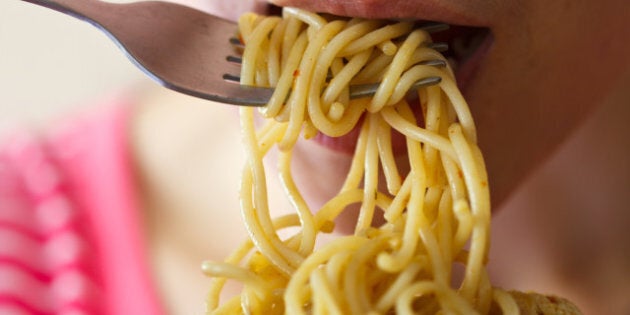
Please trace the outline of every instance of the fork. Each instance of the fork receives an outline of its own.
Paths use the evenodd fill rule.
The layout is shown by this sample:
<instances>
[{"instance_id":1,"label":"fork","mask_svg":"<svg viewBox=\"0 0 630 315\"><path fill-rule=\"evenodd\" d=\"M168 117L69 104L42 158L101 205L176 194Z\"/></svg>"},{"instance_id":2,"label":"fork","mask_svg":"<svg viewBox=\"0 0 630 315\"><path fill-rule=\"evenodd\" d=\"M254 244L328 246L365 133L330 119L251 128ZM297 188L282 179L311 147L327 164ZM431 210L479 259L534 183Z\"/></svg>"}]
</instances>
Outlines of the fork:
<instances>
[{"instance_id":1,"label":"fork","mask_svg":"<svg viewBox=\"0 0 630 315\"><path fill-rule=\"evenodd\" d=\"M235 23L183 5L160 1L147 1L127 3L112 3L96 0L22 0L58 11L85 21L95 26L109 36L134 64L150 77L165 87L189 95L222 103L251 106L265 106L275 90L271 88L247 86L233 83L239 78L229 72L234 71L238 72L240 51L233 39L237 29ZM366 85L350 86L350 95L354 98L373 95L378 87L378 83ZM427 77L415 83L415 87L432 85L440 82L440 77ZM428 31L445 29L446 24L435 24L427 26ZM427 65L444 66L444 62L440 60L427 61Z\"/></svg>"}]
</instances>

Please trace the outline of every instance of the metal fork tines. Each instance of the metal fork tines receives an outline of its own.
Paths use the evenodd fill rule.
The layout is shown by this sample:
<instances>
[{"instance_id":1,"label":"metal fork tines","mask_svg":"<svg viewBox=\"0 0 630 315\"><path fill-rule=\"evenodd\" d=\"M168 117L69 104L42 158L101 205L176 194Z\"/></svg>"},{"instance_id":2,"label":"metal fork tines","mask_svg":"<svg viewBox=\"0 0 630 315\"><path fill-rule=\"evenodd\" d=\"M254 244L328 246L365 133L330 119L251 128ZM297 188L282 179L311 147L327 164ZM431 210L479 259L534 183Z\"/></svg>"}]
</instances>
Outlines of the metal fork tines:
<instances>
[{"instance_id":1,"label":"metal fork tines","mask_svg":"<svg viewBox=\"0 0 630 315\"><path fill-rule=\"evenodd\" d=\"M350 98L354 99L373 96L381 83L373 83L371 84L366 84L350 85L349 90ZM260 91L260 98L256 100L252 100L253 104L249 105L266 105L274 92L274 88L258 87L240 85L246 89L252 89ZM422 78L411 85L410 89L416 89L441 83L441 78L436 76L432 76L430 77ZM440 59L434 59L425 61L417 63L420 65L424 65L438 67L444 67L447 65L445 61ZM223 79L234 84L240 84L240 76L227 73L223 75ZM234 57L227 59L235 63L240 64L240 58Z\"/></svg>"},{"instance_id":2,"label":"metal fork tines","mask_svg":"<svg viewBox=\"0 0 630 315\"><path fill-rule=\"evenodd\" d=\"M353 85L349 86L350 99L354 99L373 96L378 88L380 83L367 84ZM248 90L259 91L259 98L252 101L251 105L255 106L259 105L262 106L266 105L273 94L274 89L265 87L257 87L241 85L244 89ZM245 47L239 38L234 36L229 39L230 44L236 49L234 51L239 55L229 55L225 57L226 61L231 64L241 65L243 61L241 55ZM409 89L416 89L441 83L441 78L436 76L431 76L416 81ZM430 33L440 32L448 29L450 25L442 23L428 23L418 27ZM443 42L433 42L424 44L424 46L435 50L439 52L443 52L449 49L448 44ZM425 60L417 64L438 67L447 67L446 60L437 59ZM240 76L236 74L226 72L222 75L224 80L235 84L240 84Z\"/></svg>"}]
</instances>

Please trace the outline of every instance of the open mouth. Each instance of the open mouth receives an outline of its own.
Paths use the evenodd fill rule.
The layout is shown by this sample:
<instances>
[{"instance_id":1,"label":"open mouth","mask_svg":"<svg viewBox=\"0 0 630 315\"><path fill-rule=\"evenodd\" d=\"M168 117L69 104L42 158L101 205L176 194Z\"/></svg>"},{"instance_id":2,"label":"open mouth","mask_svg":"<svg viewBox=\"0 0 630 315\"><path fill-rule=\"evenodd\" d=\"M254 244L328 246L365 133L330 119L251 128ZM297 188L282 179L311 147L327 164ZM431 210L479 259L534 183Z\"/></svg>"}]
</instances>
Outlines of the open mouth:
<instances>
[{"instance_id":1,"label":"open mouth","mask_svg":"<svg viewBox=\"0 0 630 315\"><path fill-rule=\"evenodd\" d=\"M443 54L448 60L455 73L458 86L463 93L474 76L477 69L493 42L493 37L489 28L476 26L457 25L462 22L468 25L483 25L483 22L472 22L476 19L464 14L460 14L431 3L431 0L420 3L414 3L413 6L423 11L423 19L417 22L420 26L423 21L430 23L433 19L449 24L449 29L431 34L433 41L447 43L449 48ZM384 6L378 7L379 1L371 1L376 8L369 12L356 11L351 13L348 9L339 9L344 4L337 1L319 1L311 4L319 7L320 11L335 15L364 17L369 18L389 18L393 17L404 18L404 14L392 12L392 6L386 1L381 1ZM282 7L267 3L267 14L276 15L282 15ZM360 6L348 2L347 5L355 9Z\"/></svg>"},{"instance_id":2,"label":"open mouth","mask_svg":"<svg viewBox=\"0 0 630 315\"><path fill-rule=\"evenodd\" d=\"M439 7L428 2L420 3L428 6L424 16L427 20L418 21L419 25L423 24L422 21L430 22L429 18L442 21L450 25L448 29L431 34L433 42L448 43L448 50L441 52L447 59L455 74L457 85L464 95L469 85L473 81L479 67L483 62L494 41L494 38L490 29L485 27L457 25L453 23L457 21L471 25L480 25L484 23L475 22L469 17L446 10L441 10ZM346 135L339 137L329 137L319 132L314 140L321 145L335 151L352 154L355 148L360 129L361 121ZM373 12L353 12L337 8L335 7L342 3L333 1L322 1L317 4L324 6L315 11L324 11L336 15L360 16L370 18L398 17L403 19L404 16L397 15L386 10L393 8L385 3L384 10L373 10ZM392 146L396 154L403 154L406 150L404 137L393 130ZM270 4L267 13L280 15L282 8ZM420 106L414 106L417 118L421 119ZM352 4L349 8L357 8ZM413 6L418 7L419 3Z\"/></svg>"}]
</instances>

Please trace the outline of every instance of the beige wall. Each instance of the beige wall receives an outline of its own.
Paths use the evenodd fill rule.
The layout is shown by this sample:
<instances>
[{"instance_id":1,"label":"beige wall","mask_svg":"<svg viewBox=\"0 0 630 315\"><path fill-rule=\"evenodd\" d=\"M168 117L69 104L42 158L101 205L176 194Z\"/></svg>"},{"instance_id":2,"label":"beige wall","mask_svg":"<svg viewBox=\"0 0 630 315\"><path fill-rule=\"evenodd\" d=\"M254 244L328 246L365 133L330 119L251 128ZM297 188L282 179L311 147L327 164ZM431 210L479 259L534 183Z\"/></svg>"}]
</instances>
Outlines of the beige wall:
<instances>
[{"instance_id":1,"label":"beige wall","mask_svg":"<svg viewBox=\"0 0 630 315\"><path fill-rule=\"evenodd\" d=\"M18 0L1 0L0 5L0 134L5 133L17 125L30 124L40 124L64 113L90 103L90 101L135 82L147 79L126 58L107 37L95 28L86 23L51 10Z\"/></svg>"}]
</instances>

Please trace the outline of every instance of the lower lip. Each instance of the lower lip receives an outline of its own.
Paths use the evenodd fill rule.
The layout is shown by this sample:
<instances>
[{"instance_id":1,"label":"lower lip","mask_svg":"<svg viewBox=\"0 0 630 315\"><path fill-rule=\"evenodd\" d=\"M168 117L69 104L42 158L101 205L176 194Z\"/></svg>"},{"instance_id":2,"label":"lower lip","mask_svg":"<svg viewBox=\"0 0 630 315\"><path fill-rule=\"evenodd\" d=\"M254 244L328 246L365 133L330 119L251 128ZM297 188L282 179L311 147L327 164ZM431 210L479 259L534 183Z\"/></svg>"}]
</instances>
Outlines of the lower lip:
<instances>
[{"instance_id":1,"label":"lower lip","mask_svg":"<svg viewBox=\"0 0 630 315\"><path fill-rule=\"evenodd\" d=\"M493 35L489 32L480 47L468 58L460 64L455 72L459 89L465 94L466 89L473 80L478 69L494 42ZM315 142L331 150L347 154L352 154L356 146L362 119L347 135L339 137L330 137L320 133L314 138ZM396 154L405 153L405 140L402 135L393 130L392 146ZM421 119L419 111L420 106L416 104L413 108L418 110L416 112L416 117Z\"/></svg>"}]
</instances>

